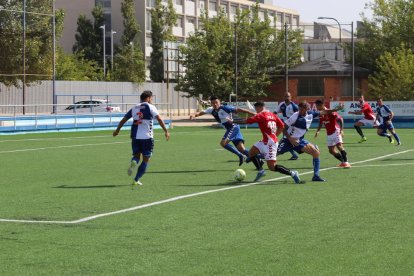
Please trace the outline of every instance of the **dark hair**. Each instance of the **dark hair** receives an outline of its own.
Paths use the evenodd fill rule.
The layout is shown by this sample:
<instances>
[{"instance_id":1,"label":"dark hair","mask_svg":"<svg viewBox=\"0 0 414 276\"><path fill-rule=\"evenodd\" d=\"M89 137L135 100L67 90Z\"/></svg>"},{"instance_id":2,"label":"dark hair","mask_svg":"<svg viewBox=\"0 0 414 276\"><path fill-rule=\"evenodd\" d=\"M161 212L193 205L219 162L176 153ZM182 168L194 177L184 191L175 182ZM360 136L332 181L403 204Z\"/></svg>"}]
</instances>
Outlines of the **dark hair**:
<instances>
[{"instance_id":1,"label":"dark hair","mask_svg":"<svg viewBox=\"0 0 414 276\"><path fill-rule=\"evenodd\" d=\"M378 96L377 98L377 102L379 100L383 100L383 97L382 96Z\"/></svg>"},{"instance_id":2,"label":"dark hair","mask_svg":"<svg viewBox=\"0 0 414 276\"><path fill-rule=\"evenodd\" d=\"M219 97L212 95L214 96L210 96L209 100L212 101L219 99L217 98Z\"/></svg>"},{"instance_id":3,"label":"dark hair","mask_svg":"<svg viewBox=\"0 0 414 276\"><path fill-rule=\"evenodd\" d=\"M323 105L323 104L322 100L316 100L315 103L317 105Z\"/></svg>"},{"instance_id":4,"label":"dark hair","mask_svg":"<svg viewBox=\"0 0 414 276\"><path fill-rule=\"evenodd\" d=\"M152 93L150 90L146 90L142 92L140 96L140 100L143 101L145 101L147 98L152 97L153 94Z\"/></svg>"},{"instance_id":5,"label":"dark hair","mask_svg":"<svg viewBox=\"0 0 414 276\"><path fill-rule=\"evenodd\" d=\"M265 105L266 104L262 101L257 101L254 105L254 107L264 107Z\"/></svg>"},{"instance_id":6,"label":"dark hair","mask_svg":"<svg viewBox=\"0 0 414 276\"><path fill-rule=\"evenodd\" d=\"M307 107L306 108L308 107L308 103L305 101L301 101L303 102L299 103L298 107L299 105L299 108Z\"/></svg>"}]
</instances>

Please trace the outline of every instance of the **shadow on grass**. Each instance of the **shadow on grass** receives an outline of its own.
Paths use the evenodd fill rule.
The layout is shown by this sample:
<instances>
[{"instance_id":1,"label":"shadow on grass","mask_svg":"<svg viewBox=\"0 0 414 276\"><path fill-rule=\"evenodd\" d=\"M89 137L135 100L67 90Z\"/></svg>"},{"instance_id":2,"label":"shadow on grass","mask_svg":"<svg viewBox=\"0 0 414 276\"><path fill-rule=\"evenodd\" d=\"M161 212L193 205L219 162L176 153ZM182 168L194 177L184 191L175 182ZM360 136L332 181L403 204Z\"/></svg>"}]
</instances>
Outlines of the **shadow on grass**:
<instances>
[{"instance_id":1,"label":"shadow on grass","mask_svg":"<svg viewBox=\"0 0 414 276\"><path fill-rule=\"evenodd\" d=\"M82 186L78 186L62 185L53 187L53 188L66 189L88 189L105 188L115 188L127 186L132 186L127 184L117 185L110 184L108 185L98 185Z\"/></svg>"},{"instance_id":2,"label":"shadow on grass","mask_svg":"<svg viewBox=\"0 0 414 276\"><path fill-rule=\"evenodd\" d=\"M175 171L172 170L168 171L149 171L145 174L162 174L169 173L167 174L174 173L178 173L176 174L182 173L186 174L187 173L195 173L212 172L217 172L217 170L177 170ZM232 171L230 170L219 170L222 171Z\"/></svg>"}]
</instances>

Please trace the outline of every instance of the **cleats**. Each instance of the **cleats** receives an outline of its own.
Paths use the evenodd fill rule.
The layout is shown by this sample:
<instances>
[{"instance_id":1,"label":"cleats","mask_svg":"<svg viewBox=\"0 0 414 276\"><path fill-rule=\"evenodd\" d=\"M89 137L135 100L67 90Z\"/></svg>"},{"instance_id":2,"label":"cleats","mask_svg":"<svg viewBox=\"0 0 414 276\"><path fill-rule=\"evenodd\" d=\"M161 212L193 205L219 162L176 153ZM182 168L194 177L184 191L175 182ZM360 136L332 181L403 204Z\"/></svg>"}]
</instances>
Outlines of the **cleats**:
<instances>
[{"instance_id":1,"label":"cleats","mask_svg":"<svg viewBox=\"0 0 414 276\"><path fill-rule=\"evenodd\" d=\"M130 167L129 167L127 172L128 176L131 176L133 173L137 165L137 162L134 160L132 160L130 164Z\"/></svg>"},{"instance_id":2,"label":"cleats","mask_svg":"<svg viewBox=\"0 0 414 276\"><path fill-rule=\"evenodd\" d=\"M137 186L141 186L144 184L142 183L138 180L138 181L133 180L131 184L132 186L132 187Z\"/></svg>"},{"instance_id":3,"label":"cleats","mask_svg":"<svg viewBox=\"0 0 414 276\"><path fill-rule=\"evenodd\" d=\"M264 176L265 176L265 170L264 169L260 170L257 174L255 180L254 178L254 182L256 182L261 178Z\"/></svg>"},{"instance_id":4,"label":"cleats","mask_svg":"<svg viewBox=\"0 0 414 276\"><path fill-rule=\"evenodd\" d=\"M343 162L339 164L338 167L345 168L351 168L351 167L350 163L346 162Z\"/></svg>"},{"instance_id":5,"label":"cleats","mask_svg":"<svg viewBox=\"0 0 414 276\"><path fill-rule=\"evenodd\" d=\"M326 180L321 178L319 175L314 175L312 179L312 181L317 182L325 182Z\"/></svg>"},{"instance_id":6,"label":"cleats","mask_svg":"<svg viewBox=\"0 0 414 276\"><path fill-rule=\"evenodd\" d=\"M246 158L243 154L242 156L239 156L239 166L241 166L245 161L246 163Z\"/></svg>"},{"instance_id":7,"label":"cleats","mask_svg":"<svg viewBox=\"0 0 414 276\"><path fill-rule=\"evenodd\" d=\"M391 136L389 137L388 138L390 143L393 144L394 142L394 141Z\"/></svg>"},{"instance_id":8,"label":"cleats","mask_svg":"<svg viewBox=\"0 0 414 276\"><path fill-rule=\"evenodd\" d=\"M402 145L401 142L399 142L395 145L397 146L401 146Z\"/></svg>"},{"instance_id":9,"label":"cleats","mask_svg":"<svg viewBox=\"0 0 414 276\"><path fill-rule=\"evenodd\" d=\"M297 160L298 158L297 154L296 156L293 156L287 160Z\"/></svg>"},{"instance_id":10,"label":"cleats","mask_svg":"<svg viewBox=\"0 0 414 276\"><path fill-rule=\"evenodd\" d=\"M367 139L364 135L364 138L363 136L359 142L358 140L358 143L362 143L367 141Z\"/></svg>"},{"instance_id":11,"label":"cleats","mask_svg":"<svg viewBox=\"0 0 414 276\"><path fill-rule=\"evenodd\" d=\"M292 171L292 175L291 175L294 180L296 184L300 184L301 182L300 177L299 179L299 175L297 171Z\"/></svg>"}]
</instances>

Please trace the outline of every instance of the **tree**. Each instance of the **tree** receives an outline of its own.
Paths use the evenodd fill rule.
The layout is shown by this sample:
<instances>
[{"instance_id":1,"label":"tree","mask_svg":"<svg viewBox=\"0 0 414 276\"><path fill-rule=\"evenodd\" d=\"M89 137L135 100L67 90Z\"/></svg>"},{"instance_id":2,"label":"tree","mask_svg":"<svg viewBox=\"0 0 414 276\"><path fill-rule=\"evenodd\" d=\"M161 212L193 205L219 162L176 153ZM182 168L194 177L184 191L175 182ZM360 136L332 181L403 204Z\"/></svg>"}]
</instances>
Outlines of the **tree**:
<instances>
[{"instance_id":1,"label":"tree","mask_svg":"<svg viewBox=\"0 0 414 276\"><path fill-rule=\"evenodd\" d=\"M379 96L383 96L385 100L414 100L414 55L411 49L408 49L403 43L401 46L383 54L377 61L377 66L378 70L372 75L369 78L369 97L374 98Z\"/></svg>"},{"instance_id":2,"label":"tree","mask_svg":"<svg viewBox=\"0 0 414 276\"><path fill-rule=\"evenodd\" d=\"M78 17L77 24L77 32L75 35L75 39L76 41L73 47L73 51L77 56L81 56L86 59L96 61L99 65L103 67L103 58L102 60L103 52L103 32L100 27L104 24L104 16L103 9L102 5L96 5L93 10L92 14L94 18L94 22L88 19L83 14Z\"/></svg>"},{"instance_id":3,"label":"tree","mask_svg":"<svg viewBox=\"0 0 414 276\"><path fill-rule=\"evenodd\" d=\"M82 55L72 54L65 54L62 49L57 50L56 69L56 80L65 80L88 81L97 81L101 79L103 74L102 69L95 60L89 60L85 59Z\"/></svg>"},{"instance_id":4,"label":"tree","mask_svg":"<svg viewBox=\"0 0 414 276\"><path fill-rule=\"evenodd\" d=\"M218 16L210 19L207 14L201 17L202 28L188 38L187 45L181 47L183 66L186 70L184 76L180 79L175 89L186 92L191 96L197 97L201 94L208 96L213 94L227 100L230 94L235 92L235 66L236 54L235 47L237 47L237 95L242 98L254 98L266 96L266 91L272 76L279 73L284 63L284 32L275 29L270 26L270 21L267 17L263 22L258 17L258 4L254 9L241 12L239 9L234 23L230 22L226 14L220 12ZM301 36L299 31L289 30L289 64L292 65L300 62L301 52Z\"/></svg>"},{"instance_id":5,"label":"tree","mask_svg":"<svg viewBox=\"0 0 414 276\"><path fill-rule=\"evenodd\" d=\"M47 16L41 16L37 14L26 13L25 64L25 68L23 68L23 13L15 13L10 10L23 11L23 1L16 1L0 0L0 6L4 8L0 12L0 81L6 85L12 85L19 86L25 73L25 80L26 84L42 79L52 75L53 65L53 36L52 23L53 17ZM27 1L26 11L42 14L52 14L52 6L50 0L39 0L37 1ZM62 28L64 15L61 10L57 10L55 19L56 27L56 37L60 36Z\"/></svg>"},{"instance_id":6,"label":"tree","mask_svg":"<svg viewBox=\"0 0 414 276\"><path fill-rule=\"evenodd\" d=\"M129 81L139 83L145 81L145 62L137 35L141 31L135 17L134 0L124 0L121 5L121 10L124 20L123 19L124 31L121 40L121 45L114 58L114 72L111 72L111 79L118 81Z\"/></svg>"},{"instance_id":7,"label":"tree","mask_svg":"<svg viewBox=\"0 0 414 276\"><path fill-rule=\"evenodd\" d=\"M166 8L162 5L161 0L155 0L155 7L151 11L151 35L152 43L151 45L152 49L150 63L149 67L151 80L157 82L161 82L164 78L164 60L163 62L164 41L173 41L172 26L177 22L177 16L174 9L173 5L172 0L168 0L168 4Z\"/></svg>"}]
</instances>

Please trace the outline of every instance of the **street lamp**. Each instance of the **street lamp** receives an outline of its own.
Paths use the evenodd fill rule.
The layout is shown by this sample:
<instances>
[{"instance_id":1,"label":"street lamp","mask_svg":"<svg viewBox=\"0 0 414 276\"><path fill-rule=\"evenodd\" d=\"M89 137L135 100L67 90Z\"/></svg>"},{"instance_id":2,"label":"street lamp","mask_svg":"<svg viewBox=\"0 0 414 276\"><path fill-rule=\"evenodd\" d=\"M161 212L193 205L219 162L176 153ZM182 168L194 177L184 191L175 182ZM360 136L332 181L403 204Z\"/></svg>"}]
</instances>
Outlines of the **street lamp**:
<instances>
[{"instance_id":1,"label":"street lamp","mask_svg":"<svg viewBox=\"0 0 414 276\"><path fill-rule=\"evenodd\" d=\"M106 50L105 45L105 36L106 32L105 28L105 24L99 27L103 30L103 66L104 76L104 80L106 77L106 61L105 54Z\"/></svg>"},{"instance_id":2,"label":"street lamp","mask_svg":"<svg viewBox=\"0 0 414 276\"><path fill-rule=\"evenodd\" d=\"M113 70L113 54L114 46L113 35L117 33L115 32L117 31L111 30L111 73Z\"/></svg>"},{"instance_id":3,"label":"street lamp","mask_svg":"<svg viewBox=\"0 0 414 276\"><path fill-rule=\"evenodd\" d=\"M336 21L337 25L338 23L339 31L339 42L341 45L341 35L342 31L341 30L341 26L338 20L334 18L330 17L318 17L318 19L330 19Z\"/></svg>"}]
</instances>

